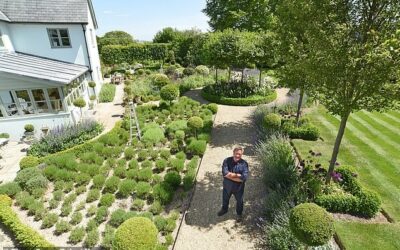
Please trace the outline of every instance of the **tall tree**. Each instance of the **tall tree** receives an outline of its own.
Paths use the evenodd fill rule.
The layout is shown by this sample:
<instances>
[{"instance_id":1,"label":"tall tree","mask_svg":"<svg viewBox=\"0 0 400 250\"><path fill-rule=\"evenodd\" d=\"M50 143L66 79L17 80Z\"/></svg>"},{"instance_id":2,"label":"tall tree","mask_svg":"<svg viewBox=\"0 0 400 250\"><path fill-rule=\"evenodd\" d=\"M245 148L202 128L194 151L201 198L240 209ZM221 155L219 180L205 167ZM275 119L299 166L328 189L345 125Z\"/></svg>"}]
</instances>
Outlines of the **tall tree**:
<instances>
[{"instance_id":1,"label":"tall tree","mask_svg":"<svg viewBox=\"0 0 400 250\"><path fill-rule=\"evenodd\" d=\"M210 18L209 25L214 30L222 30L230 28L251 31L258 31L265 30L269 27L271 20L271 11L273 11L275 4L279 0L207 0L205 9L202 11Z\"/></svg>"},{"instance_id":2,"label":"tall tree","mask_svg":"<svg viewBox=\"0 0 400 250\"><path fill-rule=\"evenodd\" d=\"M165 27L167 28L163 28L161 31L157 32L153 39L153 42L156 43L171 43L175 41L179 35L179 31L178 30L171 27Z\"/></svg>"},{"instance_id":3,"label":"tall tree","mask_svg":"<svg viewBox=\"0 0 400 250\"><path fill-rule=\"evenodd\" d=\"M400 98L400 85L398 75L399 64L398 57L399 49L395 50L388 43L392 38L400 24L399 18L400 8L398 0L324 0L317 1L295 0L292 15L294 20L308 14L309 19L308 23L298 22L298 26L305 26L306 31L308 56L303 62L308 72L309 79L314 82L314 86L319 93L319 100L326 106L330 113L340 116L340 124L333 150L326 180L329 184L333 172L348 119L351 113L363 109L371 111L381 111L392 107Z\"/></svg>"},{"instance_id":4,"label":"tall tree","mask_svg":"<svg viewBox=\"0 0 400 250\"><path fill-rule=\"evenodd\" d=\"M100 52L103 46L112 45L127 45L135 42L134 41L133 36L128 33L124 31L112 31L105 33L103 37L98 37L98 48Z\"/></svg>"}]
</instances>

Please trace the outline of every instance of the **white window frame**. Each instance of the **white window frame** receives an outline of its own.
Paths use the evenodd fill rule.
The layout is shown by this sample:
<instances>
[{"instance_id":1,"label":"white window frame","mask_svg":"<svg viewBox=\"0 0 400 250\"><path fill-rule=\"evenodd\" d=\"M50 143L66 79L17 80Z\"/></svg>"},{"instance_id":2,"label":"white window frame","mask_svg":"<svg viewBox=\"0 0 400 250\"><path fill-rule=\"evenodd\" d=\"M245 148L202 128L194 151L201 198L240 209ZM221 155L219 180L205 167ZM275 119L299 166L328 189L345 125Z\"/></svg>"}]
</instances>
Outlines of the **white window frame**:
<instances>
[{"instance_id":1,"label":"white window frame","mask_svg":"<svg viewBox=\"0 0 400 250\"><path fill-rule=\"evenodd\" d=\"M47 31L51 48L72 48L72 44L70 35L69 30L68 28L47 28ZM62 38L67 38L65 37L61 37L60 30L65 30L67 31L69 43L71 45L64 46L62 42ZM50 31L52 30L56 30L57 32L57 38L59 42L60 46L54 46L53 41L54 37L52 37Z\"/></svg>"}]
</instances>

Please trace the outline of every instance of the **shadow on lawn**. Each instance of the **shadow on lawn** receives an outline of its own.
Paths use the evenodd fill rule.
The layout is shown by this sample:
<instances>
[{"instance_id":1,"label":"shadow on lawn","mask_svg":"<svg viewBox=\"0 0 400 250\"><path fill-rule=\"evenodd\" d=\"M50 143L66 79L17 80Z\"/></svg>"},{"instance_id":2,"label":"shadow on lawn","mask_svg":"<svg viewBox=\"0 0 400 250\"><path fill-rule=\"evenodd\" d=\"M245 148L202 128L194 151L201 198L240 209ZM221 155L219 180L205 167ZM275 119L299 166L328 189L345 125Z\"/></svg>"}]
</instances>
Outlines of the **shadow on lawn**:
<instances>
[{"instance_id":1,"label":"shadow on lawn","mask_svg":"<svg viewBox=\"0 0 400 250\"><path fill-rule=\"evenodd\" d=\"M265 193L265 188L262 179L260 168L255 159L255 147L257 140L256 134L256 129L250 118L248 122L238 122L224 123L213 128L212 135L212 141L209 143L211 148L221 147L230 150L235 146L240 145L245 148L244 158L249 162L250 175L246 183L244 198L245 206L244 204L243 221L240 223L235 223L234 227L228 229L234 234L253 239L257 242L262 238L263 231L258 225L262 224L258 219L263 216ZM204 177L197 182L194 196L191 204L185 219L186 224L199 227L205 229L210 229L215 225L223 221L236 219L236 210L235 212L236 200L232 194L228 213L218 218L217 213L221 207L222 199L222 181L221 166L223 158L230 155L226 155L221 158L221 162L209 163L215 165L211 168L216 170L211 172L206 172ZM202 165L205 164L204 159Z\"/></svg>"}]
</instances>

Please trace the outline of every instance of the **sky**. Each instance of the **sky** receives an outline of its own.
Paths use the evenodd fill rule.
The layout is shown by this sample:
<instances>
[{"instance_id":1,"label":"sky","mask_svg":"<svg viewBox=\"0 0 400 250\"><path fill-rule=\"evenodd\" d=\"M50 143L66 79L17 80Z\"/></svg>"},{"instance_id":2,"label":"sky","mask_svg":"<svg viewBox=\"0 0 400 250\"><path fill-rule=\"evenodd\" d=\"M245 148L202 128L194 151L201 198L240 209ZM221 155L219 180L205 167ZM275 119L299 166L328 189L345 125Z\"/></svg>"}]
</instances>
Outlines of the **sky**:
<instances>
[{"instance_id":1,"label":"sky","mask_svg":"<svg viewBox=\"0 0 400 250\"><path fill-rule=\"evenodd\" d=\"M197 28L203 31L209 30L208 17L201 11L205 6L207 0L92 0L94 7L99 27L97 31L97 35L104 35L106 32L114 30L122 30L132 34L135 40L151 41L156 33L165 27L171 27L179 29L184 29Z\"/></svg>"}]
</instances>

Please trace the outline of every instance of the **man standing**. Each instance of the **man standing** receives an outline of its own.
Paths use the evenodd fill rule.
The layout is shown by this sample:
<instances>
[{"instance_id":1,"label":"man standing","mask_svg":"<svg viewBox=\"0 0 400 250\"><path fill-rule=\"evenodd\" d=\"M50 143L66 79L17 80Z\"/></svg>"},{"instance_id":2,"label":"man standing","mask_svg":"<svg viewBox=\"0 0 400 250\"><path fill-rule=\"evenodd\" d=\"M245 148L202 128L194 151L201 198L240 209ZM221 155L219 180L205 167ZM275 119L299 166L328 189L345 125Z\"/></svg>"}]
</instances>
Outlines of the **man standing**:
<instances>
[{"instance_id":1,"label":"man standing","mask_svg":"<svg viewBox=\"0 0 400 250\"><path fill-rule=\"evenodd\" d=\"M236 147L233 151L233 156L229 157L224 160L222 165L223 183L223 198L222 207L220 211L218 212L218 216L221 216L228 212L229 201L232 194L234 195L237 202L236 207L236 212L238 216L238 220L240 221L242 217L243 207L243 197L245 185L245 182L247 179L249 171L248 168L248 164L242 157L244 151L242 147Z\"/></svg>"}]
</instances>

